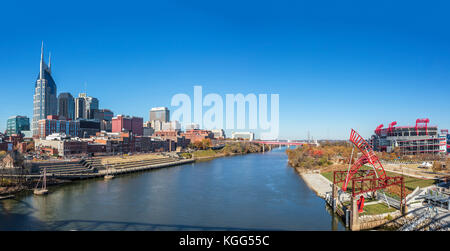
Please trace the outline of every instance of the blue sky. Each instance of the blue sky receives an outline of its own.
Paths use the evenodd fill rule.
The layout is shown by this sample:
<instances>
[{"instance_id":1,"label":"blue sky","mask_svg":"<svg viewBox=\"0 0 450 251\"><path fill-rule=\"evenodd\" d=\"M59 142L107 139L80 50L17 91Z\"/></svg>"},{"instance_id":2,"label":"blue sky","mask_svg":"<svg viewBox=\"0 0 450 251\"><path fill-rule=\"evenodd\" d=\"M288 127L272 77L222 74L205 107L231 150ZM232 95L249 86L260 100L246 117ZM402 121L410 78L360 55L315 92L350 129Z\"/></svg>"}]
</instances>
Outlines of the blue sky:
<instances>
[{"instance_id":1,"label":"blue sky","mask_svg":"<svg viewBox=\"0 0 450 251\"><path fill-rule=\"evenodd\" d=\"M0 131L5 130L7 117L18 114L32 117L32 100L34 84L39 71L40 45L44 39L46 54L51 50L53 75L59 92L70 92L75 96L86 88L89 95L99 98L101 108L109 108L116 113L142 116L147 121L149 108L157 106L169 106L173 95L179 93L193 94L193 85L201 85L205 94L214 92L223 96L227 93L278 93L280 97L280 138L306 138L308 130L314 138L346 139L352 127L368 138L377 125L397 121L399 125L414 125L416 118L430 118L432 124L444 128L450 127L447 96L450 78L450 26L449 4L444 1L340 1L227 1L112 1L104 2L84 1L4 2L0 11L1 41L0 73L2 77L0 107Z\"/></svg>"}]
</instances>

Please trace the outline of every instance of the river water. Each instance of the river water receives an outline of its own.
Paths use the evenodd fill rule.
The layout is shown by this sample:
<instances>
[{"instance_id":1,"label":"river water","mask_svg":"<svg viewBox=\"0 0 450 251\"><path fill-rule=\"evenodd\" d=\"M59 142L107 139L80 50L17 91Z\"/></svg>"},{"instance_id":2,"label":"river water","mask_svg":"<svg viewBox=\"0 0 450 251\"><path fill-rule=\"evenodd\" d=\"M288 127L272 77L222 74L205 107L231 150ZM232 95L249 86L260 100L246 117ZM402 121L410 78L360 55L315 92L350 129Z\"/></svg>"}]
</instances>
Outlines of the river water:
<instances>
[{"instance_id":1,"label":"river water","mask_svg":"<svg viewBox=\"0 0 450 251\"><path fill-rule=\"evenodd\" d=\"M67 185L52 187L48 196L35 196L31 194L20 195L13 199L0 201L0 230L346 230L339 218L331 213L325 202L314 194L295 171L287 165L287 159L284 149L276 149L270 152L221 158L189 164L121 176L107 182L101 179L77 181Z\"/></svg>"}]
</instances>

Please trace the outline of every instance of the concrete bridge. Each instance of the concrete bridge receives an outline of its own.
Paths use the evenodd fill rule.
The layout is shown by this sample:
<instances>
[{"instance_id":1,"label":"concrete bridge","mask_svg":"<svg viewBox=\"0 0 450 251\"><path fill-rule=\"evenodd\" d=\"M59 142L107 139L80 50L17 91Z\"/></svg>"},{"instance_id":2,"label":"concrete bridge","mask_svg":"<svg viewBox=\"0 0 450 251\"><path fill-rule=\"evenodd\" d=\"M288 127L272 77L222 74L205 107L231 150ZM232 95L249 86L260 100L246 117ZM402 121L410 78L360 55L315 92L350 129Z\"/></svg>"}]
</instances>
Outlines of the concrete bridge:
<instances>
[{"instance_id":1,"label":"concrete bridge","mask_svg":"<svg viewBox=\"0 0 450 251\"><path fill-rule=\"evenodd\" d=\"M273 141L265 140L254 140L249 142L255 143L267 145L273 145L294 146L298 146L309 145L318 146L318 145L317 141L312 142L300 141L281 141L277 140Z\"/></svg>"}]
</instances>

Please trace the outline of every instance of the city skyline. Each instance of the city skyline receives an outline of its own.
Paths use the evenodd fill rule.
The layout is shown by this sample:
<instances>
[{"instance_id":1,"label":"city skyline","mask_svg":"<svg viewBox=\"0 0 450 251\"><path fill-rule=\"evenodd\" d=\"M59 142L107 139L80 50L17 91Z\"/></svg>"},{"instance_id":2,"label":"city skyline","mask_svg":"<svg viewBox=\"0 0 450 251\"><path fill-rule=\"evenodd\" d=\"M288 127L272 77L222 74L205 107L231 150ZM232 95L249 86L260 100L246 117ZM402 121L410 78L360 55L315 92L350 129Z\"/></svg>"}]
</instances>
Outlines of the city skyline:
<instances>
[{"instance_id":1,"label":"city skyline","mask_svg":"<svg viewBox=\"0 0 450 251\"><path fill-rule=\"evenodd\" d=\"M101 107L110 109L115 113L142 117L147 121L150 108L164 106L172 111L177 108L170 106L171 97L178 92L192 95L194 85L202 85L205 93L217 93L222 96L228 93L280 93L280 138L303 139L309 134L315 138L346 139L352 127L368 138L378 125L397 121L399 125L414 125L416 118L430 118L430 124L445 128L450 128L450 117L445 113L446 101L439 94L448 91L450 52L448 48L449 36L445 31L445 24L449 21L443 12L446 6L424 7L410 1L406 6L381 2L379 6L366 9L359 14L352 12L356 9L346 4L335 6L331 3L322 9L323 13L319 18L308 15L306 10L319 11L319 6L302 4L294 5L291 11L285 6L271 6L264 2L252 13L252 4L244 3L238 11L227 5L222 9L215 5L206 3L189 6L171 3L146 5L153 18L138 10L125 8L125 14L129 19L120 23L112 16L98 14L111 24L94 15L101 5L94 5L92 10L86 10L87 18L77 23L66 21L55 23L36 37L33 25L25 21L33 18L33 13L23 21L12 17L19 7L7 2L12 11L2 18L10 18L15 25L4 30L11 37L0 45L5 54L0 61L8 93L2 100L0 116L0 131L5 131L8 117L16 115L33 116L32 91L35 80L40 42L44 40L46 51L52 51L52 75L56 82L58 93L69 92L75 97L84 92L101 100ZM71 16L77 13L76 9L57 14ZM119 6L112 5L109 11L118 12ZM400 14L395 11L404 6L405 12ZM359 23L353 22L351 17L358 17ZM116 38L115 33L123 34L123 38ZM282 9L284 16L277 14ZM31 34L32 39L23 39Z\"/></svg>"}]
</instances>

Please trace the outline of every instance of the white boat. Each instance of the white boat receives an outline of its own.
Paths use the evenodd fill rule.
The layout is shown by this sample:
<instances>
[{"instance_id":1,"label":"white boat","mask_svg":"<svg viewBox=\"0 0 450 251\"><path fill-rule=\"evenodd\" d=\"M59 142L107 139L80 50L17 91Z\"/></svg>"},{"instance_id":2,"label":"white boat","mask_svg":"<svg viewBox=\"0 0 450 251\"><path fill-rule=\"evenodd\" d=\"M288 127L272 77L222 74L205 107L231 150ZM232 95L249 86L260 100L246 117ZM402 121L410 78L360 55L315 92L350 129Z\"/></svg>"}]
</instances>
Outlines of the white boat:
<instances>
[{"instance_id":1,"label":"white boat","mask_svg":"<svg viewBox=\"0 0 450 251\"><path fill-rule=\"evenodd\" d=\"M104 177L105 180L110 180L114 178L115 176L111 174L109 174L109 169L108 165L106 165L107 171L106 175Z\"/></svg>"},{"instance_id":2,"label":"white boat","mask_svg":"<svg viewBox=\"0 0 450 251\"><path fill-rule=\"evenodd\" d=\"M44 168L43 176L41 178L43 178L42 188L38 188L38 187L40 180L39 178L39 180L33 192L36 195L44 195L48 194L48 189L46 187L46 168Z\"/></svg>"}]
</instances>

